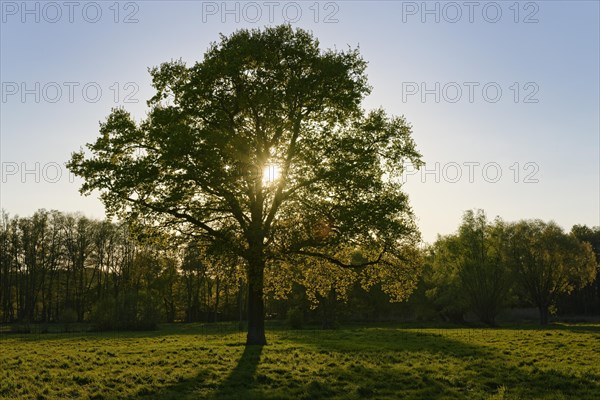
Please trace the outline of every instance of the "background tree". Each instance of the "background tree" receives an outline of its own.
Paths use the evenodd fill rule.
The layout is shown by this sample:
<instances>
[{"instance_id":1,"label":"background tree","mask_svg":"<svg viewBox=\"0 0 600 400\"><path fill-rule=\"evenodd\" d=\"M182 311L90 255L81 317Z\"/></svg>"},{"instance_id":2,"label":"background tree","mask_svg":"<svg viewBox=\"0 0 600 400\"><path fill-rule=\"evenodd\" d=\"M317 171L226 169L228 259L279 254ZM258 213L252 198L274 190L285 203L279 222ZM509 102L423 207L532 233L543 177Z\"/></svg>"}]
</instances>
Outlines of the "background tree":
<instances>
[{"instance_id":1,"label":"background tree","mask_svg":"<svg viewBox=\"0 0 600 400\"><path fill-rule=\"evenodd\" d=\"M563 297L560 304L566 309L572 313L590 314L591 313L600 314L600 272L599 270L594 280L591 284L583 288L574 291L572 295ZM591 245L596 257L596 261L600 269L600 226L590 227L583 225L574 225L570 232L581 241L589 243Z\"/></svg>"},{"instance_id":2,"label":"background tree","mask_svg":"<svg viewBox=\"0 0 600 400\"><path fill-rule=\"evenodd\" d=\"M421 284L424 288L425 298L431 303L434 310L443 320L455 323L464 323L464 314L469 310L466 298L460 284L460 263L447 261L454 258L450 249L456 240L455 237L447 236L438 236L436 242L427 249Z\"/></svg>"},{"instance_id":3,"label":"background tree","mask_svg":"<svg viewBox=\"0 0 600 400\"><path fill-rule=\"evenodd\" d=\"M400 179L406 161L419 166L421 161L412 139L410 127L403 118L389 117L381 110L365 113L359 105L370 90L365 73L366 63L356 50L320 50L318 41L306 31L280 26L261 30L241 30L210 46L203 60L188 68L181 62L166 63L150 71L157 94L149 102L150 110L146 119L137 124L125 110L115 109L100 127L100 138L88 147L90 157L82 151L73 154L68 166L75 174L84 178L83 194L98 189L108 212L122 217L150 221L153 225L194 235L203 240L218 243L245 260L248 291L248 344L265 344L264 325L264 273L267 263L292 261L301 258L318 258L348 269L356 268L339 248L359 249L365 256L363 277L367 282L382 281L382 287L397 299L406 298L418 274L413 248L419 237L407 197L401 190ZM269 178L263 173L268 167L274 172Z\"/></svg>"},{"instance_id":4,"label":"background tree","mask_svg":"<svg viewBox=\"0 0 600 400\"><path fill-rule=\"evenodd\" d=\"M0 224L0 298L2 317L0 320L2 322L8 322L14 320L13 307L13 289L15 275L13 269L14 261L12 255L12 247L11 239L13 227L9 215L2 209Z\"/></svg>"},{"instance_id":5,"label":"background tree","mask_svg":"<svg viewBox=\"0 0 600 400\"><path fill-rule=\"evenodd\" d=\"M83 321L85 311L89 308L90 304L86 304L87 294L91 277L88 268L88 259L92 250L93 233L92 222L88 219L80 215L66 215L63 219L64 246L67 263L66 288L66 298L65 311L69 313L74 310L77 316L77 321Z\"/></svg>"},{"instance_id":6,"label":"background tree","mask_svg":"<svg viewBox=\"0 0 600 400\"><path fill-rule=\"evenodd\" d=\"M558 295L571 292L575 289L584 287L595 280L597 269L597 263L591 245L586 242L582 242L572 234L565 234L559 226L552 222L547 223L539 220L519 221L509 226L509 244L507 256L508 261L518 277L518 281L531 302L539 309L541 325L547 324L550 306L554 306Z\"/></svg>"},{"instance_id":7,"label":"background tree","mask_svg":"<svg viewBox=\"0 0 600 400\"><path fill-rule=\"evenodd\" d=\"M432 287L430 294L450 319L461 320L463 312L467 309L472 310L483 323L490 325L495 325L495 319L506 302L511 283L509 277L508 269L503 261L503 249L505 245L504 234L504 223L498 219L492 224L488 222L484 212L479 209L476 213L470 210L465 213L457 234L438 238L433 248L433 267L430 275Z\"/></svg>"}]
</instances>

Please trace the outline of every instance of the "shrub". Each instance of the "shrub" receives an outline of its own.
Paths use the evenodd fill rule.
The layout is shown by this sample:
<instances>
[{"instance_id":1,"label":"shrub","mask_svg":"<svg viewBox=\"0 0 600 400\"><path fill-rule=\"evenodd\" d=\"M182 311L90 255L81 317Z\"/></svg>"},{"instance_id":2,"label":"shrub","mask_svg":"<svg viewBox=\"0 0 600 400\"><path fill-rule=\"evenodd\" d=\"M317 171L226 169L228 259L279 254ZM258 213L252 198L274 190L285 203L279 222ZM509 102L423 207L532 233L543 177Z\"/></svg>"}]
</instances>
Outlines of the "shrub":
<instances>
[{"instance_id":1,"label":"shrub","mask_svg":"<svg viewBox=\"0 0 600 400\"><path fill-rule=\"evenodd\" d=\"M24 322L22 323L16 323L11 325L10 327L10 331L11 333L20 334L31 333L31 329L29 324L28 322Z\"/></svg>"},{"instance_id":2,"label":"shrub","mask_svg":"<svg viewBox=\"0 0 600 400\"><path fill-rule=\"evenodd\" d=\"M142 292L138 298L137 305L138 310L133 326L128 327L131 329L140 330L152 330L156 329L161 318L161 305L158 299L150 293Z\"/></svg>"},{"instance_id":3,"label":"shrub","mask_svg":"<svg viewBox=\"0 0 600 400\"><path fill-rule=\"evenodd\" d=\"M160 303L156 298L145 292L138 293L128 293L117 298L109 297L100 300L93 308L90 318L94 328L101 331L106 330L152 330L156 329L161 317L161 312Z\"/></svg>"},{"instance_id":4,"label":"shrub","mask_svg":"<svg viewBox=\"0 0 600 400\"><path fill-rule=\"evenodd\" d=\"M77 322L78 316L76 311L72 308L67 306L61 311L59 321L63 323L65 332L70 332L71 330L71 324Z\"/></svg>"},{"instance_id":5,"label":"shrub","mask_svg":"<svg viewBox=\"0 0 600 400\"><path fill-rule=\"evenodd\" d=\"M302 328L304 321L304 315L302 310L298 307L293 307L288 310L287 315L287 322L289 326L293 329L302 329Z\"/></svg>"},{"instance_id":6,"label":"shrub","mask_svg":"<svg viewBox=\"0 0 600 400\"><path fill-rule=\"evenodd\" d=\"M107 297L98 301L94 306L90 315L90 319L94 328L101 331L118 329L118 320L117 305L115 299L112 297Z\"/></svg>"}]
</instances>

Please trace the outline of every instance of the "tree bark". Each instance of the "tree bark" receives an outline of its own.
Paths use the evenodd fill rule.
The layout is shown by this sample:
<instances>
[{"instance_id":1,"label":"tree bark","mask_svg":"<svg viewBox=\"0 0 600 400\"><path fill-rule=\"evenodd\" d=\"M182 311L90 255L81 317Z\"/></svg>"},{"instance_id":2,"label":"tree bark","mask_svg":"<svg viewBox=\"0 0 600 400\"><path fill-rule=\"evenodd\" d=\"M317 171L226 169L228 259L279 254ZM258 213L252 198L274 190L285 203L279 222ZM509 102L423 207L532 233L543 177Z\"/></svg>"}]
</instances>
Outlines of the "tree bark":
<instances>
[{"instance_id":1,"label":"tree bark","mask_svg":"<svg viewBox=\"0 0 600 400\"><path fill-rule=\"evenodd\" d=\"M492 327L496 327L495 316L491 315L485 315L480 318L482 322L488 326Z\"/></svg>"},{"instance_id":2,"label":"tree bark","mask_svg":"<svg viewBox=\"0 0 600 400\"><path fill-rule=\"evenodd\" d=\"M219 305L219 301L220 281L219 276L216 277L215 288L215 299L214 310L213 321L216 322L218 321L218 317L217 317Z\"/></svg>"},{"instance_id":3,"label":"tree bark","mask_svg":"<svg viewBox=\"0 0 600 400\"><path fill-rule=\"evenodd\" d=\"M248 258L248 269L247 273L248 281L248 328L246 345L266 345L265 328L264 323L265 315L263 294L264 272L265 262L262 256L262 246L258 243L258 249L252 249Z\"/></svg>"},{"instance_id":4,"label":"tree bark","mask_svg":"<svg viewBox=\"0 0 600 400\"><path fill-rule=\"evenodd\" d=\"M540 323L542 325L547 325L548 323L548 306L545 306L541 305L540 307L539 305Z\"/></svg>"}]
</instances>

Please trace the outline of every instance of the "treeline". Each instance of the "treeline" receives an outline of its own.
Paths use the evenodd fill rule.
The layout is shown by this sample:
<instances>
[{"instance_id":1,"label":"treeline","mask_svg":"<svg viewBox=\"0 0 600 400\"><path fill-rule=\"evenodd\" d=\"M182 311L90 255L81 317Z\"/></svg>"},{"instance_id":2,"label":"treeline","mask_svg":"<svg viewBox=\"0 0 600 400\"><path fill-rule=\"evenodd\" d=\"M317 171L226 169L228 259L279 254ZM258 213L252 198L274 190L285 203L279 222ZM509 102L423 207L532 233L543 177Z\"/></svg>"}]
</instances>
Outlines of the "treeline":
<instances>
[{"instance_id":1,"label":"treeline","mask_svg":"<svg viewBox=\"0 0 600 400\"><path fill-rule=\"evenodd\" d=\"M226 265L221 258L212 258L195 245L183 247L162 243L136 240L127 224L93 220L77 214L67 214L56 211L40 210L30 217L10 217L3 212L0 230L0 322L92 322L102 329L148 329L163 321L215 321L220 313L223 318L233 318L238 315L238 282L234 263Z\"/></svg>"},{"instance_id":2,"label":"treeline","mask_svg":"<svg viewBox=\"0 0 600 400\"><path fill-rule=\"evenodd\" d=\"M152 329L160 322L184 322L238 320L246 317L245 278L242 260L222 249L207 247L194 238L157 236L140 240L140 233L128 224L93 220L77 214L40 210L30 217L11 217L3 212L0 227L0 321L6 323L90 322L99 329ZM600 227L574 226L570 232L565 232L555 224L536 220L507 223L499 219L489 222L482 211L467 211L456 234L438 237L435 243L422 249L424 263L422 275L412 296L405 303L390 303L389 298L377 285L365 290L359 282L346 281L342 270L338 276L318 274L319 268L297 281L281 283L286 290L269 290L265 301L268 318L286 318L295 328L310 320L331 328L341 321L407 319L440 320L463 323L468 315L474 315L485 324L494 325L499 314L510 307L538 307L541 323L546 323L550 314L600 315L600 275L597 268L600 255Z\"/></svg>"},{"instance_id":3,"label":"treeline","mask_svg":"<svg viewBox=\"0 0 600 400\"><path fill-rule=\"evenodd\" d=\"M484 324L495 325L497 316L507 307L534 306L539 310L540 324L547 324L549 315L558 312L576 314L600 314L600 276L598 272L600 256L600 227L574 226L570 232L566 232L552 221L548 223L538 220L524 220L514 223L508 223L499 218L489 222L483 210L465 212L461 226L455 234L439 237L435 243L427 248L426 261L419 288L413 296L413 302L418 298L432 312L452 322L462 322L468 312L474 313Z\"/></svg>"}]
</instances>

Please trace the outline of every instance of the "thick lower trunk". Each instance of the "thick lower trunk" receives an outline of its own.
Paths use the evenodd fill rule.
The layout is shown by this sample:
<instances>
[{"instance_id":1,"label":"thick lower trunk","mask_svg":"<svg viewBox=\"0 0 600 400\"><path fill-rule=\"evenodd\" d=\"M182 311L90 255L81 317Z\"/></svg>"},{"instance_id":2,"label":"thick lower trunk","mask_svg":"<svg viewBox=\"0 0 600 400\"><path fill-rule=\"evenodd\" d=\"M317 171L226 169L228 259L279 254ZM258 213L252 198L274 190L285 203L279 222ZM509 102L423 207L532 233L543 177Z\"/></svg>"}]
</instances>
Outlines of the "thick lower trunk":
<instances>
[{"instance_id":1,"label":"thick lower trunk","mask_svg":"<svg viewBox=\"0 0 600 400\"><path fill-rule=\"evenodd\" d=\"M264 260L260 257L251 257L248 261L248 329L246 345L266 345L265 330L264 322L265 316L263 293L264 267Z\"/></svg>"},{"instance_id":2,"label":"thick lower trunk","mask_svg":"<svg viewBox=\"0 0 600 400\"><path fill-rule=\"evenodd\" d=\"M496 317L496 313L491 310L487 308L482 308L478 310L477 309L476 315L477 314L481 322L491 327L495 327L496 326L495 319Z\"/></svg>"},{"instance_id":3,"label":"thick lower trunk","mask_svg":"<svg viewBox=\"0 0 600 400\"><path fill-rule=\"evenodd\" d=\"M218 316L217 318L219 306L219 301L220 281L218 277L217 277L215 285L215 298L214 313L213 318L214 316L214 322L217 322L218 320Z\"/></svg>"},{"instance_id":4,"label":"thick lower trunk","mask_svg":"<svg viewBox=\"0 0 600 400\"><path fill-rule=\"evenodd\" d=\"M329 292L328 296L323 299L323 323L322 325L323 329L335 329L337 321L336 312L336 295L333 289Z\"/></svg>"},{"instance_id":5,"label":"thick lower trunk","mask_svg":"<svg viewBox=\"0 0 600 400\"><path fill-rule=\"evenodd\" d=\"M539 306L540 322L541 325L547 325L548 323L548 307L546 306Z\"/></svg>"},{"instance_id":6,"label":"thick lower trunk","mask_svg":"<svg viewBox=\"0 0 600 400\"><path fill-rule=\"evenodd\" d=\"M483 323L491 327L496 327L495 317L493 316L485 315L487 316L482 317L481 320Z\"/></svg>"},{"instance_id":7,"label":"thick lower trunk","mask_svg":"<svg viewBox=\"0 0 600 400\"><path fill-rule=\"evenodd\" d=\"M463 324L465 323L464 316L462 312L442 312L441 315L444 320L455 324Z\"/></svg>"}]
</instances>

